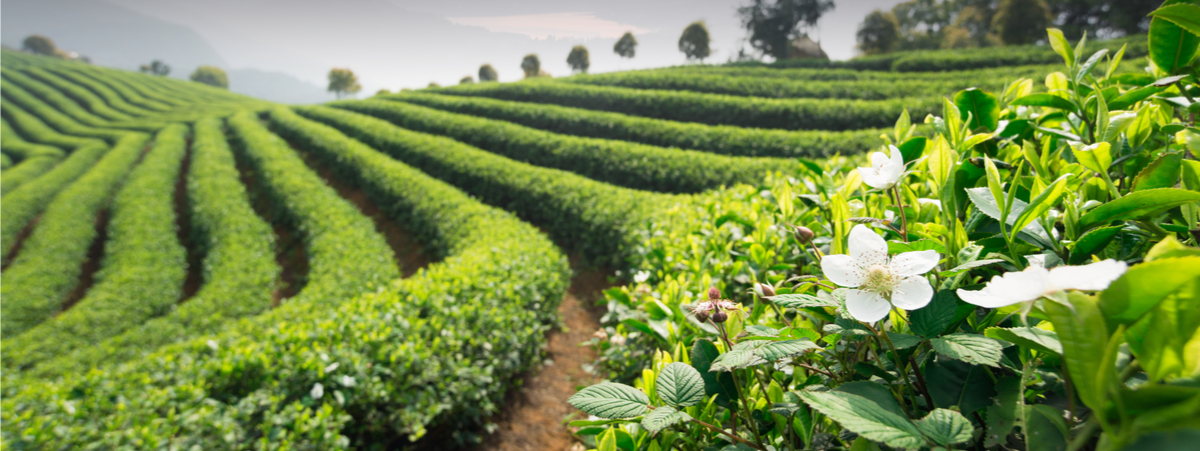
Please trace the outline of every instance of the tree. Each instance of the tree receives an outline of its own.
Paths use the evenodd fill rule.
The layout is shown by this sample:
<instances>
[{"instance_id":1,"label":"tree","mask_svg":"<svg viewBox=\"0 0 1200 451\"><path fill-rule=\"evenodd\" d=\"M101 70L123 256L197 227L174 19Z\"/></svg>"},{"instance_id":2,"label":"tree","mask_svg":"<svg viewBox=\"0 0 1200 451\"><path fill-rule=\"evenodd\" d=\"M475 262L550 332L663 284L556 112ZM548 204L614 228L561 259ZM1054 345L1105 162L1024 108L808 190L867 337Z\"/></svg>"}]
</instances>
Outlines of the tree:
<instances>
[{"instance_id":1,"label":"tree","mask_svg":"<svg viewBox=\"0 0 1200 451\"><path fill-rule=\"evenodd\" d=\"M427 88L439 88L440 86L440 84L431 81L427 86Z\"/></svg>"},{"instance_id":2,"label":"tree","mask_svg":"<svg viewBox=\"0 0 1200 451\"><path fill-rule=\"evenodd\" d=\"M1044 0L1001 0L992 22L992 29L1004 43L1009 45L1028 44L1035 42L1041 37L1041 32L1046 29L1051 20L1049 7Z\"/></svg>"},{"instance_id":3,"label":"tree","mask_svg":"<svg viewBox=\"0 0 1200 451\"><path fill-rule=\"evenodd\" d=\"M737 12L748 35L747 39L751 46L764 55L770 55L778 60L787 58L791 41L804 33L802 27L809 28L814 27L822 15L834 8L834 0L775 0L771 5L765 0L754 0L753 4L738 8Z\"/></svg>"},{"instance_id":4,"label":"tree","mask_svg":"<svg viewBox=\"0 0 1200 451\"><path fill-rule=\"evenodd\" d=\"M461 85L470 84L474 84L475 82L473 78L469 75L467 75L460 79L459 84Z\"/></svg>"},{"instance_id":5,"label":"tree","mask_svg":"<svg viewBox=\"0 0 1200 451\"><path fill-rule=\"evenodd\" d=\"M575 71L583 73L586 73L590 65L590 60L588 51L584 45L576 45L571 50L568 56L567 61L568 65Z\"/></svg>"},{"instance_id":6,"label":"tree","mask_svg":"<svg viewBox=\"0 0 1200 451\"><path fill-rule=\"evenodd\" d=\"M632 32L626 32L621 37L614 45L614 52L621 57L630 59L634 57L638 43Z\"/></svg>"},{"instance_id":7,"label":"tree","mask_svg":"<svg viewBox=\"0 0 1200 451\"><path fill-rule=\"evenodd\" d=\"M710 47L711 39L704 21L697 21L688 25L683 32L678 42L678 49L685 54L688 60L697 59L701 61L711 55L711 51Z\"/></svg>"},{"instance_id":8,"label":"tree","mask_svg":"<svg viewBox=\"0 0 1200 451\"><path fill-rule=\"evenodd\" d=\"M221 88L228 89L228 79L225 71L217 67L211 66L200 66L188 77L193 81Z\"/></svg>"},{"instance_id":9,"label":"tree","mask_svg":"<svg viewBox=\"0 0 1200 451\"><path fill-rule=\"evenodd\" d=\"M483 64L479 69L478 74L478 78L481 83L486 82L492 82L498 80L498 75L496 70L489 64Z\"/></svg>"},{"instance_id":10,"label":"tree","mask_svg":"<svg viewBox=\"0 0 1200 451\"><path fill-rule=\"evenodd\" d=\"M520 66L523 71L526 78L533 78L538 76L541 68L540 65L540 60L536 54L529 54L524 57Z\"/></svg>"},{"instance_id":11,"label":"tree","mask_svg":"<svg viewBox=\"0 0 1200 451\"><path fill-rule=\"evenodd\" d=\"M63 53L57 48L55 44L50 38L40 35L32 35L24 38L22 45L22 50L34 54L49 56L63 57Z\"/></svg>"},{"instance_id":12,"label":"tree","mask_svg":"<svg viewBox=\"0 0 1200 451\"><path fill-rule=\"evenodd\" d=\"M158 76L165 76L169 74L170 70L170 66L159 60L153 60L149 65L140 65L140 72Z\"/></svg>"},{"instance_id":13,"label":"tree","mask_svg":"<svg viewBox=\"0 0 1200 451\"><path fill-rule=\"evenodd\" d=\"M1089 36L1115 36L1145 33L1149 30L1150 19L1147 15L1162 4L1163 0L1047 0L1052 16L1056 18L1055 25L1059 27L1069 39L1077 39L1084 32L1088 32Z\"/></svg>"},{"instance_id":14,"label":"tree","mask_svg":"<svg viewBox=\"0 0 1200 451\"><path fill-rule=\"evenodd\" d=\"M359 92L361 88L356 76L349 68L332 68L328 74L328 84L327 91L334 92L336 97L340 99L342 96Z\"/></svg>"},{"instance_id":15,"label":"tree","mask_svg":"<svg viewBox=\"0 0 1200 451\"><path fill-rule=\"evenodd\" d=\"M870 55L890 52L894 47L899 37L899 26L893 13L876 9L866 17L859 27L856 35L859 49L863 54Z\"/></svg>"}]
</instances>

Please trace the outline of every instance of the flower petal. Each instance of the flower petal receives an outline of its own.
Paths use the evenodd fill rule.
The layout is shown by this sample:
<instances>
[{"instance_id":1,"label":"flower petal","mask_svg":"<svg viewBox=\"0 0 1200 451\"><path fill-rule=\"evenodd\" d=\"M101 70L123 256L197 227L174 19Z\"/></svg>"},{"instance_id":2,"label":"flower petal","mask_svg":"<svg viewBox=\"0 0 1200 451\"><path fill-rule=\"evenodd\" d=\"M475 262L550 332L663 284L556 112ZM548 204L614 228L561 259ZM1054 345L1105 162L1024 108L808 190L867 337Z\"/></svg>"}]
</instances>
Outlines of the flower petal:
<instances>
[{"instance_id":1,"label":"flower petal","mask_svg":"<svg viewBox=\"0 0 1200 451\"><path fill-rule=\"evenodd\" d=\"M865 275L861 268L854 264L852 257L848 255L836 254L824 256L821 260L821 266L825 277L838 285L851 288L860 286L865 281Z\"/></svg>"},{"instance_id":2,"label":"flower petal","mask_svg":"<svg viewBox=\"0 0 1200 451\"><path fill-rule=\"evenodd\" d=\"M904 277L920 275L929 271L937 265L940 259L940 255L935 250L927 250L925 251L918 251L901 253L892 259L890 266L894 273Z\"/></svg>"},{"instance_id":3,"label":"flower petal","mask_svg":"<svg viewBox=\"0 0 1200 451\"><path fill-rule=\"evenodd\" d=\"M870 155L871 167L878 170L884 167L888 164L889 160L889 156L881 152L875 152Z\"/></svg>"},{"instance_id":4,"label":"flower petal","mask_svg":"<svg viewBox=\"0 0 1200 451\"><path fill-rule=\"evenodd\" d=\"M893 184L888 181L886 177L884 177L878 169L867 167L858 167L857 169L864 184L876 189L889 189Z\"/></svg>"},{"instance_id":5,"label":"flower petal","mask_svg":"<svg viewBox=\"0 0 1200 451\"><path fill-rule=\"evenodd\" d=\"M923 277L910 277L903 280L894 288L891 299L891 303L899 308L907 310L915 310L926 306L931 300L934 293L933 289L928 280Z\"/></svg>"},{"instance_id":6,"label":"flower petal","mask_svg":"<svg viewBox=\"0 0 1200 451\"><path fill-rule=\"evenodd\" d=\"M869 268L876 265L885 266L887 262L887 253L888 247L886 242L881 236L862 224L858 224L851 231L849 235L849 251L854 263L861 268Z\"/></svg>"},{"instance_id":7,"label":"flower petal","mask_svg":"<svg viewBox=\"0 0 1200 451\"><path fill-rule=\"evenodd\" d=\"M890 158L880 171L882 175L886 176L893 180L893 183L898 182L904 171L905 167L902 154L898 148L893 145L889 145L890 151Z\"/></svg>"},{"instance_id":8,"label":"flower petal","mask_svg":"<svg viewBox=\"0 0 1200 451\"><path fill-rule=\"evenodd\" d=\"M1050 270L1050 281L1054 288L1065 290L1078 290L1093 291L1104 290L1115 280L1125 273L1128 267L1125 262L1110 259L1082 266L1061 266Z\"/></svg>"},{"instance_id":9,"label":"flower petal","mask_svg":"<svg viewBox=\"0 0 1200 451\"><path fill-rule=\"evenodd\" d=\"M1000 308L1020 302L1004 298L994 296L987 289L976 291L970 291L959 289L957 291L959 298L965 302L985 308Z\"/></svg>"},{"instance_id":10,"label":"flower petal","mask_svg":"<svg viewBox=\"0 0 1200 451\"><path fill-rule=\"evenodd\" d=\"M855 319L865 322L875 322L887 316L891 309L892 305L876 292L852 289L847 291L846 298L846 306L847 310Z\"/></svg>"},{"instance_id":11,"label":"flower petal","mask_svg":"<svg viewBox=\"0 0 1200 451\"><path fill-rule=\"evenodd\" d=\"M1032 266L1021 272L1009 272L1001 276L994 277L987 285L986 290L993 296L1005 300L1007 305L1019 302L1032 301L1037 299L1052 289L1050 281L1049 271L1040 267Z\"/></svg>"}]
</instances>

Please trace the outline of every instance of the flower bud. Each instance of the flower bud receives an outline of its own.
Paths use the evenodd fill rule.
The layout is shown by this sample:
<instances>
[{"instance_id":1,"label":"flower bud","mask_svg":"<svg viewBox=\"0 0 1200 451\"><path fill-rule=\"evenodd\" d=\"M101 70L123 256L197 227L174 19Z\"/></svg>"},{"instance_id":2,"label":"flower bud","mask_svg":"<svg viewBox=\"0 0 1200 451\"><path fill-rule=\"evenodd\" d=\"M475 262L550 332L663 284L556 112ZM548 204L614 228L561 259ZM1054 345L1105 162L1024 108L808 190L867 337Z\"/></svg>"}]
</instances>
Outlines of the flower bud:
<instances>
[{"instance_id":1,"label":"flower bud","mask_svg":"<svg viewBox=\"0 0 1200 451\"><path fill-rule=\"evenodd\" d=\"M772 297L776 295L775 291L774 291L772 286L767 284L762 283L758 283L755 290L759 296L764 297Z\"/></svg>"},{"instance_id":2,"label":"flower bud","mask_svg":"<svg viewBox=\"0 0 1200 451\"><path fill-rule=\"evenodd\" d=\"M718 310L712 314L711 320L715 323L724 323L728 318L728 314L722 310Z\"/></svg>"},{"instance_id":3,"label":"flower bud","mask_svg":"<svg viewBox=\"0 0 1200 451\"><path fill-rule=\"evenodd\" d=\"M795 237L799 243L804 244L810 243L815 234L812 230L806 227L802 226L797 226L794 231Z\"/></svg>"},{"instance_id":4,"label":"flower bud","mask_svg":"<svg viewBox=\"0 0 1200 451\"><path fill-rule=\"evenodd\" d=\"M707 322L710 316L709 312L705 311L697 311L694 315L697 320L701 323Z\"/></svg>"},{"instance_id":5,"label":"flower bud","mask_svg":"<svg viewBox=\"0 0 1200 451\"><path fill-rule=\"evenodd\" d=\"M708 299L712 300L716 300L721 298L721 294L720 290L715 287L710 287L707 291Z\"/></svg>"}]
</instances>

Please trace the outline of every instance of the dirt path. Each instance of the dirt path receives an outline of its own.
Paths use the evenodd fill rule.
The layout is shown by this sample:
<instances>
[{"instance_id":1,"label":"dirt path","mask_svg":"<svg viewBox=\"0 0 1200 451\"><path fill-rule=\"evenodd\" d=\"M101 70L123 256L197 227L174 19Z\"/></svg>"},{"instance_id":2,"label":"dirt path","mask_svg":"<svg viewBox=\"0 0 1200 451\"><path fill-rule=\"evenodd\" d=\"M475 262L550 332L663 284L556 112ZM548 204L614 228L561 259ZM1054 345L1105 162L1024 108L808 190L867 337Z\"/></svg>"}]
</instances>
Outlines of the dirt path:
<instances>
[{"instance_id":1,"label":"dirt path","mask_svg":"<svg viewBox=\"0 0 1200 451\"><path fill-rule=\"evenodd\" d=\"M600 326L598 319L603 313L603 307L593 307L594 301L602 296L601 291L610 286L608 279L609 273L600 271L583 271L576 274L558 310L564 329L551 331L548 335L547 359L551 363L532 371L518 391L508 396L506 410L492 420L499 426L480 449L486 451L571 451L575 443L563 420L576 410L565 402L579 387L600 381L582 367L593 362L596 354L589 348L578 345L587 341Z\"/></svg>"}]
</instances>

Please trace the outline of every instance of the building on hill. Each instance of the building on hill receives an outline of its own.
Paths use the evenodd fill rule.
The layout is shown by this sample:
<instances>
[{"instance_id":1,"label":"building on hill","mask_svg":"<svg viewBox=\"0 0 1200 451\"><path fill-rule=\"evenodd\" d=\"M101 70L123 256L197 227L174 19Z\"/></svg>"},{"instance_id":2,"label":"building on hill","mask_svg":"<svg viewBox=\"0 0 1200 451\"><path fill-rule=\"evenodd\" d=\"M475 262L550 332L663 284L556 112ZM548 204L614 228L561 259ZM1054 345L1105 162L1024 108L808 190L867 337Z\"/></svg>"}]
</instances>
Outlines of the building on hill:
<instances>
[{"instance_id":1,"label":"building on hill","mask_svg":"<svg viewBox=\"0 0 1200 451\"><path fill-rule=\"evenodd\" d=\"M788 51L788 59L819 59L828 60L829 58L825 51L821 47L819 43L814 41L806 34L791 41Z\"/></svg>"}]
</instances>

